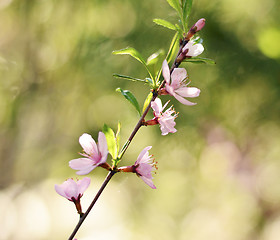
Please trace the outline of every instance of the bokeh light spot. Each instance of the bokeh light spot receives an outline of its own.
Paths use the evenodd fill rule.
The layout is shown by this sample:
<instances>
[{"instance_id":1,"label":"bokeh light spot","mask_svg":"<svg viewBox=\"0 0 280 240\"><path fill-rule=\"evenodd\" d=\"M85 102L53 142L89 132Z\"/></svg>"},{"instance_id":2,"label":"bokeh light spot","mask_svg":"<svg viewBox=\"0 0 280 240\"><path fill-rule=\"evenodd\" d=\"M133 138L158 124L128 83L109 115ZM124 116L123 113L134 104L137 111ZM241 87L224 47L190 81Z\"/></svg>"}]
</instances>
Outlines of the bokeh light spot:
<instances>
[{"instance_id":1,"label":"bokeh light spot","mask_svg":"<svg viewBox=\"0 0 280 240\"><path fill-rule=\"evenodd\" d=\"M268 57L273 58L275 59L280 58L280 44L279 46L280 38L280 29L274 28L269 28L259 33L258 38L258 46L262 53Z\"/></svg>"}]
</instances>

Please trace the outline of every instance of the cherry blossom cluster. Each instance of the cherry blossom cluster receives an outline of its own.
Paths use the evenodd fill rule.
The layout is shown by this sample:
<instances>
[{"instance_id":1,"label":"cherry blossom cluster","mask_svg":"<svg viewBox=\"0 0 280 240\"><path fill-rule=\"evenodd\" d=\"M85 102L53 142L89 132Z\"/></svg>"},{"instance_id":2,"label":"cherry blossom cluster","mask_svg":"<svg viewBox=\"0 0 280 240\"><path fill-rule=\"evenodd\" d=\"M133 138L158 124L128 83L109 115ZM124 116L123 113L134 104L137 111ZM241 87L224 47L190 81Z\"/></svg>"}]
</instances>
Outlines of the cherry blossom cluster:
<instances>
[{"instance_id":1,"label":"cherry blossom cluster","mask_svg":"<svg viewBox=\"0 0 280 240\"><path fill-rule=\"evenodd\" d=\"M119 167L118 165L135 134L139 130L141 126L146 126L159 125L163 137L168 134L177 132L175 119L179 117L172 105L168 107L170 100L163 105L160 96L163 95L170 95L184 105L192 106L196 104L188 99L200 96L200 89L189 86L190 82L187 72L185 68L179 68L179 65L186 59L194 58L201 54L204 50L203 44L192 37L205 26L205 19L199 19L180 40L180 49L171 68L169 67L167 59L163 60L161 70L160 68L161 78L158 85L156 80L151 85L153 89L151 90L152 96L141 117L135 128L121 150L119 152L119 142L118 131L115 135L113 130L107 131L106 129L98 133L98 141L96 142L90 134L86 133L82 134L79 138L79 142L83 150L80 158L69 161L69 167L76 171L76 175L86 175L90 173L97 167L101 167L109 171L110 178L104 180L104 188L100 187L101 193L108 182L113 175L119 172L128 173L134 173L144 181L151 189L157 189L153 182L153 174L157 169L157 163L153 157L149 152L153 146L147 146L141 151L133 165ZM77 226L79 227L93 205L95 200L85 213L82 212L82 208L80 200L91 181L87 176L81 180L76 181L71 178L66 180L60 185L55 185L56 192L63 197L74 203L82 221ZM144 120L150 108L153 112L153 118L149 120ZM109 153L112 157L112 166L107 161ZM120 54L127 54L127 49L120 51ZM130 94L129 98L134 104L133 99ZM76 234L74 230L71 239ZM128 53L133 55L136 51ZM142 62L141 58L135 57ZM99 195L97 194L96 201Z\"/></svg>"}]
</instances>

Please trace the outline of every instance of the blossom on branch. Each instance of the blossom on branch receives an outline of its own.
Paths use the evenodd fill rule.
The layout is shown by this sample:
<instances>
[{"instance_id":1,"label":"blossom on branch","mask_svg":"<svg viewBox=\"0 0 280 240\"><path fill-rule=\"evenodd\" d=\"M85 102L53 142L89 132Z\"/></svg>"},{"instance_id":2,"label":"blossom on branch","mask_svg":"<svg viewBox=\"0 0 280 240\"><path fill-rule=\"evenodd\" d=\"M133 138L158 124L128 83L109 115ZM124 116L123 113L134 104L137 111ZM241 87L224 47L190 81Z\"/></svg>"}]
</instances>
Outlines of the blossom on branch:
<instances>
[{"instance_id":1,"label":"blossom on branch","mask_svg":"<svg viewBox=\"0 0 280 240\"><path fill-rule=\"evenodd\" d=\"M160 124L160 128L162 132L162 135L166 135L169 133L175 133L177 130L174 128L176 124L175 121L175 119L177 116L176 112L172 108L172 106L169 108L164 112L163 111L169 102L169 100L163 107L161 100L158 98L156 98L151 104L151 106L154 111L153 113L154 113L155 118L146 122L145 125L151 125Z\"/></svg>"},{"instance_id":2,"label":"blossom on branch","mask_svg":"<svg viewBox=\"0 0 280 240\"><path fill-rule=\"evenodd\" d=\"M156 169L156 164L152 158L152 156L151 154L150 156L148 151L153 147L151 146L147 146L149 147L144 148L139 155L134 165L134 172L148 185L153 189L157 189L156 188L152 181L153 177L152 176L152 171Z\"/></svg>"},{"instance_id":3,"label":"blossom on branch","mask_svg":"<svg viewBox=\"0 0 280 240\"><path fill-rule=\"evenodd\" d=\"M153 189L156 189L155 185L153 183L152 178L153 180L152 173L153 171L157 169L156 162L155 163L153 158L152 160L152 156L151 154L150 156L148 151L153 147L151 146L147 146L149 147L144 148L139 155L134 165L130 166L126 166L118 168L119 171L122 172L131 172L135 173L149 186Z\"/></svg>"},{"instance_id":4,"label":"blossom on branch","mask_svg":"<svg viewBox=\"0 0 280 240\"><path fill-rule=\"evenodd\" d=\"M184 47L182 51L185 56L188 57L195 57L199 55L204 51L204 47L203 46L201 43L197 43L193 40L190 40Z\"/></svg>"},{"instance_id":5,"label":"blossom on branch","mask_svg":"<svg viewBox=\"0 0 280 240\"><path fill-rule=\"evenodd\" d=\"M65 181L60 185L55 184L55 189L58 194L64 197L70 201L78 201L82 196L84 192L88 187L89 186L91 181L90 178L86 177L81 180L77 180L77 182L75 182L72 178L68 179Z\"/></svg>"},{"instance_id":6,"label":"blossom on branch","mask_svg":"<svg viewBox=\"0 0 280 240\"><path fill-rule=\"evenodd\" d=\"M108 152L108 150L106 138L104 133L103 132L99 132L98 139L98 143L97 145L91 135L85 133L79 138L79 142L85 152L79 154L87 158L81 158L72 160L69 162L69 166L73 169L78 171L75 173L79 175L84 175L89 173L90 172L95 168L99 166L103 167L107 169L111 169L110 168L109 164L106 163Z\"/></svg>"},{"instance_id":7,"label":"blossom on branch","mask_svg":"<svg viewBox=\"0 0 280 240\"><path fill-rule=\"evenodd\" d=\"M175 97L177 100L183 104L188 105L193 105L197 104L189 101L190 100L185 99L185 97L194 98L194 97L198 97L200 93L200 89L199 89L195 87L190 87L186 86L190 83L186 83L187 75L187 71L183 68L175 68L170 76L170 72L168 64L166 60L164 60L162 67L162 74L164 78L165 82L165 86L159 93L163 95L168 94Z\"/></svg>"},{"instance_id":8,"label":"blossom on branch","mask_svg":"<svg viewBox=\"0 0 280 240\"><path fill-rule=\"evenodd\" d=\"M82 197L84 192L88 187L89 186L91 181L90 178L86 177L81 180L77 180L77 182L76 183L73 179L69 179L64 182L60 185L55 184L55 189L58 194L64 197L70 201L74 202L74 203L79 214L82 214L82 210L80 202L80 198Z\"/></svg>"}]
</instances>

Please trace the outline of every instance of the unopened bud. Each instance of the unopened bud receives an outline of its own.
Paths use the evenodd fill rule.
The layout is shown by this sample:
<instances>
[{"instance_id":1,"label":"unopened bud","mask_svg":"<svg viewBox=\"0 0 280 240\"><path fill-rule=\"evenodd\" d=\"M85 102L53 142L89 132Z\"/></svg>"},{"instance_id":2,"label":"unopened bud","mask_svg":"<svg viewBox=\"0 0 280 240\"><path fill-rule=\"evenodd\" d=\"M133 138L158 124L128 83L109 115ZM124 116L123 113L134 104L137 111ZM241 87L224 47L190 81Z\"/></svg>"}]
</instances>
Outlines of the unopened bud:
<instances>
[{"instance_id":1,"label":"unopened bud","mask_svg":"<svg viewBox=\"0 0 280 240\"><path fill-rule=\"evenodd\" d=\"M200 31L205 25L205 20L206 19L202 18L200 19L195 23L193 27L196 27L196 32Z\"/></svg>"},{"instance_id":2,"label":"unopened bud","mask_svg":"<svg viewBox=\"0 0 280 240\"><path fill-rule=\"evenodd\" d=\"M202 29L205 25L205 20L206 19L202 18L198 20L190 29L187 34L185 38L186 41L189 41L193 36L195 34Z\"/></svg>"}]
</instances>

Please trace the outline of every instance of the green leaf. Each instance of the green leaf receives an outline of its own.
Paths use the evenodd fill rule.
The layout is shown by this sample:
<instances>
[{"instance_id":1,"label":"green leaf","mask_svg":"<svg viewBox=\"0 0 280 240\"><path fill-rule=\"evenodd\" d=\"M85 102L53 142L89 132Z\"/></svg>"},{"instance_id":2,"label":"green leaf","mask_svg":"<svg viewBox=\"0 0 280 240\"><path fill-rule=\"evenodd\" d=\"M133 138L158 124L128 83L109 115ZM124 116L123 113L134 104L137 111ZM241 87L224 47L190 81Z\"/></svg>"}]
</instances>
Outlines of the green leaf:
<instances>
[{"instance_id":1,"label":"green leaf","mask_svg":"<svg viewBox=\"0 0 280 240\"><path fill-rule=\"evenodd\" d=\"M172 30L176 30L176 28L174 24L170 23L170 22L163 19L153 19L153 22L157 24L158 25L165 27Z\"/></svg>"},{"instance_id":2,"label":"green leaf","mask_svg":"<svg viewBox=\"0 0 280 240\"><path fill-rule=\"evenodd\" d=\"M180 14L181 14L181 9L180 5L179 0L167 0L168 4L173 8Z\"/></svg>"},{"instance_id":3,"label":"green leaf","mask_svg":"<svg viewBox=\"0 0 280 240\"><path fill-rule=\"evenodd\" d=\"M116 135L116 140L117 148L117 152L119 152L120 144L120 136L121 124L122 123L118 122L118 127Z\"/></svg>"},{"instance_id":4,"label":"green leaf","mask_svg":"<svg viewBox=\"0 0 280 240\"><path fill-rule=\"evenodd\" d=\"M178 40L178 33L176 33L173 38L170 45L169 50L166 57L167 62L170 62L171 61L176 50L176 44Z\"/></svg>"},{"instance_id":5,"label":"green leaf","mask_svg":"<svg viewBox=\"0 0 280 240\"><path fill-rule=\"evenodd\" d=\"M133 94L128 90L122 90L121 88L117 88L116 91L121 92L122 95L135 107L140 116L141 116L140 106L139 105L137 100Z\"/></svg>"},{"instance_id":6,"label":"green leaf","mask_svg":"<svg viewBox=\"0 0 280 240\"><path fill-rule=\"evenodd\" d=\"M108 150L111 155L113 159L116 159L118 155L118 149L115 135L113 130L105 124L104 125L102 130L105 135L108 147Z\"/></svg>"},{"instance_id":7,"label":"green leaf","mask_svg":"<svg viewBox=\"0 0 280 240\"><path fill-rule=\"evenodd\" d=\"M185 0L183 6L183 17L184 21L185 21L188 22L189 20L190 14L192 7L193 0ZM188 28L187 24L184 22L186 30Z\"/></svg>"},{"instance_id":8,"label":"green leaf","mask_svg":"<svg viewBox=\"0 0 280 240\"><path fill-rule=\"evenodd\" d=\"M153 80L149 78L147 78L145 79L147 83L149 83L152 87L153 85Z\"/></svg>"},{"instance_id":9,"label":"green leaf","mask_svg":"<svg viewBox=\"0 0 280 240\"><path fill-rule=\"evenodd\" d=\"M129 47L127 48L113 51L113 54L120 55L129 55L131 56L140 62L144 65L151 78L154 79L144 59L139 52L135 49L131 47Z\"/></svg>"},{"instance_id":10,"label":"green leaf","mask_svg":"<svg viewBox=\"0 0 280 240\"><path fill-rule=\"evenodd\" d=\"M113 54L120 55L129 55L131 56L143 64L146 65L146 62L145 61L139 52L135 49L131 47L129 47L127 48L113 51Z\"/></svg>"},{"instance_id":11,"label":"green leaf","mask_svg":"<svg viewBox=\"0 0 280 240\"><path fill-rule=\"evenodd\" d=\"M152 65L157 63L159 59L159 57L163 55L164 51L162 50L160 50L154 53L150 56L148 57L147 61L147 65Z\"/></svg>"},{"instance_id":12,"label":"green leaf","mask_svg":"<svg viewBox=\"0 0 280 240\"><path fill-rule=\"evenodd\" d=\"M147 83L146 82L146 80L136 78L129 76L118 74L113 74L114 77L119 78L120 78L136 82L136 81L141 82Z\"/></svg>"},{"instance_id":13,"label":"green leaf","mask_svg":"<svg viewBox=\"0 0 280 240\"><path fill-rule=\"evenodd\" d=\"M203 63L205 64L209 64L213 65L217 63L213 60L208 58L194 57L190 57L192 58L188 58L183 61L185 62L189 62L199 64Z\"/></svg>"},{"instance_id":14,"label":"green leaf","mask_svg":"<svg viewBox=\"0 0 280 240\"><path fill-rule=\"evenodd\" d=\"M153 94L154 93L150 92L147 97L144 103L142 112L143 114L149 104L153 96Z\"/></svg>"}]
</instances>

